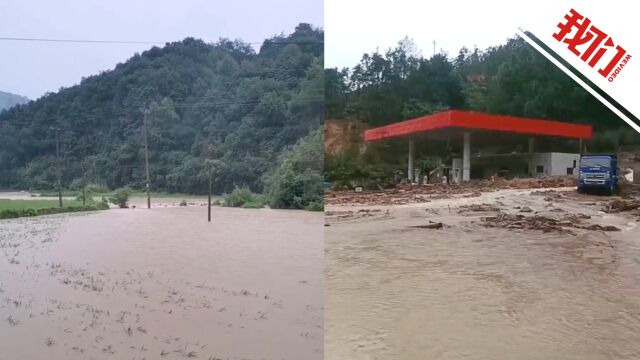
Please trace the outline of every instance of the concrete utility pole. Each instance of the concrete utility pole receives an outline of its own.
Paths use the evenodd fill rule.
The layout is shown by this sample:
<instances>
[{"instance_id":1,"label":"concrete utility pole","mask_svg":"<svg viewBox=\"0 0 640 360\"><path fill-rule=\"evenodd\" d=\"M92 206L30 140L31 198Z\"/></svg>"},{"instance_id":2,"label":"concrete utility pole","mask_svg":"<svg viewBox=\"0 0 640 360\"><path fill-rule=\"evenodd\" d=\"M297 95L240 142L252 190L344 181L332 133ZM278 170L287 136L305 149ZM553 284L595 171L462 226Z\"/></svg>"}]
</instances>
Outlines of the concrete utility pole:
<instances>
[{"instance_id":1,"label":"concrete utility pole","mask_svg":"<svg viewBox=\"0 0 640 360\"><path fill-rule=\"evenodd\" d=\"M82 198L83 206L86 205L86 186L87 188L86 180L86 176L85 161L84 161L86 157L86 150L85 150L82 163Z\"/></svg>"},{"instance_id":2,"label":"concrete utility pole","mask_svg":"<svg viewBox=\"0 0 640 360\"><path fill-rule=\"evenodd\" d=\"M433 56L437 55L436 54L436 41L434 38L433 43Z\"/></svg>"},{"instance_id":3,"label":"concrete utility pole","mask_svg":"<svg viewBox=\"0 0 640 360\"><path fill-rule=\"evenodd\" d=\"M56 127L51 127L49 128L55 131L56 145L56 171L57 183L58 193L59 207L62 208L63 206L62 198L61 183L61 169L60 156L59 133L59 129L56 125Z\"/></svg>"},{"instance_id":4,"label":"concrete utility pole","mask_svg":"<svg viewBox=\"0 0 640 360\"><path fill-rule=\"evenodd\" d=\"M212 200L211 202L212 196L212 173L211 169L209 169L208 176L208 222L211 222L211 210Z\"/></svg>"},{"instance_id":5,"label":"concrete utility pole","mask_svg":"<svg viewBox=\"0 0 640 360\"><path fill-rule=\"evenodd\" d=\"M213 165L213 161L209 159L205 160L205 168L207 172L208 178L208 222L211 222L212 200L212 181Z\"/></svg>"},{"instance_id":6,"label":"concrete utility pole","mask_svg":"<svg viewBox=\"0 0 640 360\"><path fill-rule=\"evenodd\" d=\"M147 204L148 209L152 208L151 207L150 196L150 172L149 168L148 147L148 138L147 121L147 117L150 111L147 107L143 111L144 117L143 115L144 138L145 160L146 182Z\"/></svg>"}]
</instances>

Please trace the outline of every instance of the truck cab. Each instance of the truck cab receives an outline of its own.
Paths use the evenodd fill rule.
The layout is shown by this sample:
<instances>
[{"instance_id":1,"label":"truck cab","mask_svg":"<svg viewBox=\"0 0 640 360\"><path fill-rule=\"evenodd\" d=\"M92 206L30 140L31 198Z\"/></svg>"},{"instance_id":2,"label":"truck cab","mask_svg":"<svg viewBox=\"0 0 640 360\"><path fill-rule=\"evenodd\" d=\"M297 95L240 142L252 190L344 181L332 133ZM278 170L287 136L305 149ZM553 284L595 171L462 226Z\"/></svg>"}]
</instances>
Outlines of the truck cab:
<instances>
[{"instance_id":1,"label":"truck cab","mask_svg":"<svg viewBox=\"0 0 640 360\"><path fill-rule=\"evenodd\" d=\"M615 193L618 189L618 180L617 157L614 155L583 155L580 159L578 189L578 193L591 192L604 192L610 195Z\"/></svg>"}]
</instances>

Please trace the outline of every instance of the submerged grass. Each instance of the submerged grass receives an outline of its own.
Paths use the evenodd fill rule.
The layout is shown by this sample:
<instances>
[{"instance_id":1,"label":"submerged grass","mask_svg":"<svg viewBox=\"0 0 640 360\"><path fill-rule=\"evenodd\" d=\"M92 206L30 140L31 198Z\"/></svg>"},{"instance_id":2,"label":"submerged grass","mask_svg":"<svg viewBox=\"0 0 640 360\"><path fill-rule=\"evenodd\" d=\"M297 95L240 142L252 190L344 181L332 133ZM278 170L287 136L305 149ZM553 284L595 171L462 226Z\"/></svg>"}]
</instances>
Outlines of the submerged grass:
<instances>
[{"instance_id":1,"label":"submerged grass","mask_svg":"<svg viewBox=\"0 0 640 360\"><path fill-rule=\"evenodd\" d=\"M88 211L95 211L108 209L108 205L101 203L94 203L87 205L82 205L81 201L66 200L62 202L64 207L58 207L58 200L16 200L0 199L0 219L5 219L62 213Z\"/></svg>"}]
</instances>

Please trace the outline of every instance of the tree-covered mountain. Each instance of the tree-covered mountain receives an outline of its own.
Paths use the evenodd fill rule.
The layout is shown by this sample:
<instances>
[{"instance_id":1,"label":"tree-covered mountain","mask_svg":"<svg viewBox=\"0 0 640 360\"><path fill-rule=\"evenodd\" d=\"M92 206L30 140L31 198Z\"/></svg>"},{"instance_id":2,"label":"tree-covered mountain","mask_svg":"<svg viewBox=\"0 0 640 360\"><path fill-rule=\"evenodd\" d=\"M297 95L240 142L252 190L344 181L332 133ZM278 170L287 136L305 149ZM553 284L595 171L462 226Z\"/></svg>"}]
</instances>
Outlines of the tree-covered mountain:
<instances>
[{"instance_id":1,"label":"tree-covered mountain","mask_svg":"<svg viewBox=\"0 0 640 360\"><path fill-rule=\"evenodd\" d=\"M112 70L83 79L80 84L43 97L26 105L18 106L0 114L0 187L47 189L55 185L55 133L58 128L62 160L63 186L72 188L84 183L100 183L112 188L128 185L139 188L144 187L143 108L150 109L147 120L152 190L158 191L204 193L207 188L205 160L214 160L213 190L218 193L227 192L238 186L247 185L255 192L263 192L264 178L277 164L280 155L299 140L322 125L324 107L323 76L323 31L301 23L292 34L269 37L256 52L248 43L223 39L213 44L190 38L137 54Z\"/></svg>"},{"instance_id":2,"label":"tree-covered mountain","mask_svg":"<svg viewBox=\"0 0 640 360\"><path fill-rule=\"evenodd\" d=\"M0 91L0 111L10 108L16 105L23 104L27 103L30 100L26 97L7 92Z\"/></svg>"}]
</instances>

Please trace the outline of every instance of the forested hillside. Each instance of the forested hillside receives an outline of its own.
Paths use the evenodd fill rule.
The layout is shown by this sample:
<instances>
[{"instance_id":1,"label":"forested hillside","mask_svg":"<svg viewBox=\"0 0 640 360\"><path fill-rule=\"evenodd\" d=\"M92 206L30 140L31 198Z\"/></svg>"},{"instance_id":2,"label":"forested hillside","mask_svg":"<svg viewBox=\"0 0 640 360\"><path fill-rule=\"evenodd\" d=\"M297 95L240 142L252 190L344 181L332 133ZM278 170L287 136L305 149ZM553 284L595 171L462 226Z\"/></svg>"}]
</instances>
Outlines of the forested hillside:
<instances>
[{"instance_id":1,"label":"forested hillside","mask_svg":"<svg viewBox=\"0 0 640 360\"><path fill-rule=\"evenodd\" d=\"M27 103L29 99L23 96L10 93L6 92L0 91L0 112L11 107L15 105Z\"/></svg>"},{"instance_id":2,"label":"forested hillside","mask_svg":"<svg viewBox=\"0 0 640 360\"><path fill-rule=\"evenodd\" d=\"M400 41L397 47L382 53L364 54L360 62L350 69L325 69L326 118L357 120L367 126L377 126L449 109L468 110L500 114L594 124L595 138L588 144L592 149L600 151L615 151L618 146L640 144L640 137L630 127L529 45L522 38L516 37L504 44L484 50L463 48L454 58L441 53L429 58L422 57L411 40L406 38ZM356 159L344 158L347 154L341 158L327 156L327 169L330 174L346 167L360 174L367 173L366 163L344 165ZM386 146L383 153L388 160L395 153L402 155L407 151L405 147ZM373 161L380 165L379 156L373 156Z\"/></svg>"},{"instance_id":3,"label":"forested hillside","mask_svg":"<svg viewBox=\"0 0 640 360\"><path fill-rule=\"evenodd\" d=\"M263 192L265 178L277 164L280 154L306 135L321 126L324 106L323 79L323 31L301 23L292 34L276 36L265 40L257 53L251 46L240 41L221 40L212 45L191 37L137 54L112 70L83 79L80 84L43 97L35 101L0 114L0 187L48 189L55 185L55 133L58 128L61 147L63 187L73 188L85 183L99 183L113 189L127 185L138 188L144 187L143 108L149 107L148 123L152 191L204 193L206 188L205 160L214 160L213 190L217 193L227 192L238 186L247 185L255 192ZM319 173L322 164L313 164L313 168Z\"/></svg>"},{"instance_id":4,"label":"forested hillside","mask_svg":"<svg viewBox=\"0 0 640 360\"><path fill-rule=\"evenodd\" d=\"M384 53L364 54L360 62L351 69L326 69L327 118L356 118L372 125L378 125L449 109L471 110L499 114L552 119L593 124L597 130L618 128L626 124L525 42L522 38L516 37L506 43L484 50L463 48L454 58L441 53L429 58L423 58L409 39L400 40L397 47Z\"/></svg>"}]
</instances>

